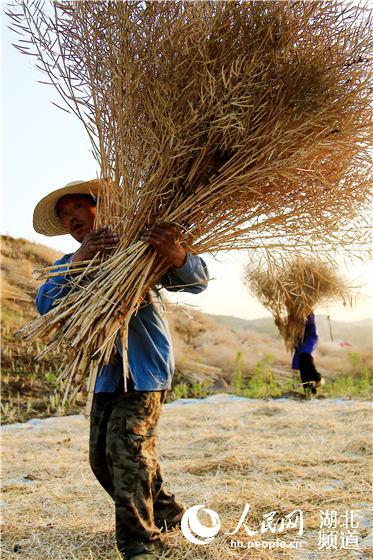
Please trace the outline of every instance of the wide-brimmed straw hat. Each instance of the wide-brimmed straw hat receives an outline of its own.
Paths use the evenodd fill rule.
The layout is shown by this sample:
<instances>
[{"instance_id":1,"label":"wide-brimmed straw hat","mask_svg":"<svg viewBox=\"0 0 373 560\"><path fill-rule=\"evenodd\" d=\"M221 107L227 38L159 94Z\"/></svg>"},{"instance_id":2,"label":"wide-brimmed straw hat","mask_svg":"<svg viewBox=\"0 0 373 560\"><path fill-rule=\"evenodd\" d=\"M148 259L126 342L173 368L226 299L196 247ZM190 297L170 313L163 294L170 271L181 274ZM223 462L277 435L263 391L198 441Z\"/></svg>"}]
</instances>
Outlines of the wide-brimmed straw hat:
<instances>
[{"instance_id":1,"label":"wide-brimmed straw hat","mask_svg":"<svg viewBox=\"0 0 373 560\"><path fill-rule=\"evenodd\" d=\"M33 226L36 232L49 236L63 235L68 233L57 213L57 203L64 195L81 194L91 195L96 197L101 183L100 179L85 181L74 181L69 183L64 187L54 191L39 201L35 208L33 215Z\"/></svg>"}]
</instances>

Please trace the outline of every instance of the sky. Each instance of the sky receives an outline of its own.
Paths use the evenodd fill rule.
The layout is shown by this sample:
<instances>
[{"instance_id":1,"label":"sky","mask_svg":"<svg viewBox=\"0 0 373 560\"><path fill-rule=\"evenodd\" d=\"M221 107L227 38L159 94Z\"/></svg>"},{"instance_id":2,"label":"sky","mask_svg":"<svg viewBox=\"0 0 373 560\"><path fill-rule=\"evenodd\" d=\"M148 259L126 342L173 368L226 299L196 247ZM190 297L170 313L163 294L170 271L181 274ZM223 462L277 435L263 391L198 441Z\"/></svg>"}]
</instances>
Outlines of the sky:
<instances>
[{"instance_id":1,"label":"sky","mask_svg":"<svg viewBox=\"0 0 373 560\"><path fill-rule=\"evenodd\" d=\"M69 236L46 237L35 232L32 227L32 215L34 207L42 197L72 181L89 179L97 176L98 166L91 153L89 140L82 126L76 117L56 108L50 101L61 103L53 88L39 83L44 77L32 64L33 58L21 54L10 44L17 39L14 33L7 28L8 22L4 14L4 3L2 3L2 139L1 160L2 176L1 233L43 244L65 253L75 251L79 245ZM202 255L208 264L211 280L207 290L198 296L184 294L171 297L172 301L189 304L202 311L214 314L232 315L246 319L253 319L270 315L266 309L250 296L242 281L244 264L248 261L246 252L235 251L214 256ZM341 264L341 274L359 288L357 301L353 309L346 308L340 303L317 309L319 313L327 313L335 320L349 321L366 319L371 316L373 293L369 285L372 279L372 266L357 262L346 265Z\"/></svg>"}]
</instances>

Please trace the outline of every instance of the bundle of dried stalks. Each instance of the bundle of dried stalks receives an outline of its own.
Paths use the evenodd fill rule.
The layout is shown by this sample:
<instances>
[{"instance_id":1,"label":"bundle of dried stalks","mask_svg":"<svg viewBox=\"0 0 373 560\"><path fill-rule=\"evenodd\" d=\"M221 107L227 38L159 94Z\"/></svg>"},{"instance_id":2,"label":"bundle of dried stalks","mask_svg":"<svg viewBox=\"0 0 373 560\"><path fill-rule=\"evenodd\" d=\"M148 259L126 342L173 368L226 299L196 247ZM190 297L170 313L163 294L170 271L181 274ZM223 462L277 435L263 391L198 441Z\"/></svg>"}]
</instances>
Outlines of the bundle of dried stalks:
<instances>
[{"instance_id":1,"label":"bundle of dried stalks","mask_svg":"<svg viewBox=\"0 0 373 560\"><path fill-rule=\"evenodd\" d=\"M274 266L270 264L266 269L247 267L245 274L246 283L249 289L274 316L276 324L288 350L293 351L303 339L307 317L314 311L317 306L336 300L342 300L344 304L351 303L351 296L349 287L330 265L319 261L306 260L300 257L292 261L284 261Z\"/></svg>"},{"instance_id":2,"label":"bundle of dried stalks","mask_svg":"<svg viewBox=\"0 0 373 560\"><path fill-rule=\"evenodd\" d=\"M118 331L124 324L124 332L140 297L163 273L167 264L155 260L152 248L137 239L139 230L155 221L174 222L181 226L185 245L195 253L240 248L287 251L297 246L298 250L324 250L343 245L350 251L365 246L366 232L362 210L368 198L368 157L369 109L367 91L370 16L356 6L327 2L183 2L55 2L50 16L40 3L18 1L10 14L14 29L24 36L17 46L23 53L33 55L63 99L65 106L81 120L90 139L104 180L98 206L97 225L107 224L120 235L120 245L109 258L99 257L70 269L76 289L46 316L25 329L26 336L51 335L49 347L58 347L63 342L76 351L62 377L66 383L66 397L90 365L90 388L92 392L97 367L110 358ZM44 275L54 276L50 269Z\"/></svg>"}]
</instances>

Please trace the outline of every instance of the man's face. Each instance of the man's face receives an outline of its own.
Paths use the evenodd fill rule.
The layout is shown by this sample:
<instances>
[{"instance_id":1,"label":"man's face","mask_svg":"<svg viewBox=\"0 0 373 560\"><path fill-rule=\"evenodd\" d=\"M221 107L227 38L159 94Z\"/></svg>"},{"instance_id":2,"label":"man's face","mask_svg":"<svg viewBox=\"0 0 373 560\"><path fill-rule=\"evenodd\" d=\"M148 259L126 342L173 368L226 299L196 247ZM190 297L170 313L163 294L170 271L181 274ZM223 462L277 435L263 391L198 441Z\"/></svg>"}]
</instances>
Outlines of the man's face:
<instances>
[{"instance_id":1,"label":"man's face","mask_svg":"<svg viewBox=\"0 0 373 560\"><path fill-rule=\"evenodd\" d=\"M79 242L83 241L85 235L92 230L96 213L96 207L91 200L83 196L78 195L66 195L59 200L57 204L57 211L60 218L67 231L71 234L73 238Z\"/></svg>"}]
</instances>

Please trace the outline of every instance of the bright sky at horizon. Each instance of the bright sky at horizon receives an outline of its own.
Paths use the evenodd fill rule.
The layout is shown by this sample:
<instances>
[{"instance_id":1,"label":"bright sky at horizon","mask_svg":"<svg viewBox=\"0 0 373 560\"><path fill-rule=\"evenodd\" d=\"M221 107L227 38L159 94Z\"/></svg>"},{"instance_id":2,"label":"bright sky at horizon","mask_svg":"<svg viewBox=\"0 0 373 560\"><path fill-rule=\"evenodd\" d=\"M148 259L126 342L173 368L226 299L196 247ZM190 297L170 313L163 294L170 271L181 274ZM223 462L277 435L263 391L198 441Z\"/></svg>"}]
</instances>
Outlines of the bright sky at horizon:
<instances>
[{"instance_id":1,"label":"bright sky at horizon","mask_svg":"<svg viewBox=\"0 0 373 560\"><path fill-rule=\"evenodd\" d=\"M32 227L32 213L37 202L51 191L75 180L85 180L97 176L98 166L91 153L89 140L81 124L75 116L69 115L52 105L51 101L61 103L53 88L36 82L45 78L32 64L33 58L19 54L11 44L17 37L7 28L8 22L3 14L2 25L2 69L3 73L2 88L2 146L3 178L1 232L16 237L20 237L49 246L61 252L73 252L78 244L69 236L47 237L37 234ZM247 319L252 319L269 315L266 309L249 296L242 282L243 266L246 258L244 252L230 252L216 257L206 256L212 280L207 291L197 297L182 294L177 301L185 302L209 313L231 315ZM360 286L359 291L362 295L352 311L338 304L317 310L321 313L330 313L335 320L360 320L371 316L372 294L368 286L371 274L367 265L356 263L347 267L342 266L341 271L356 285Z\"/></svg>"}]
</instances>

